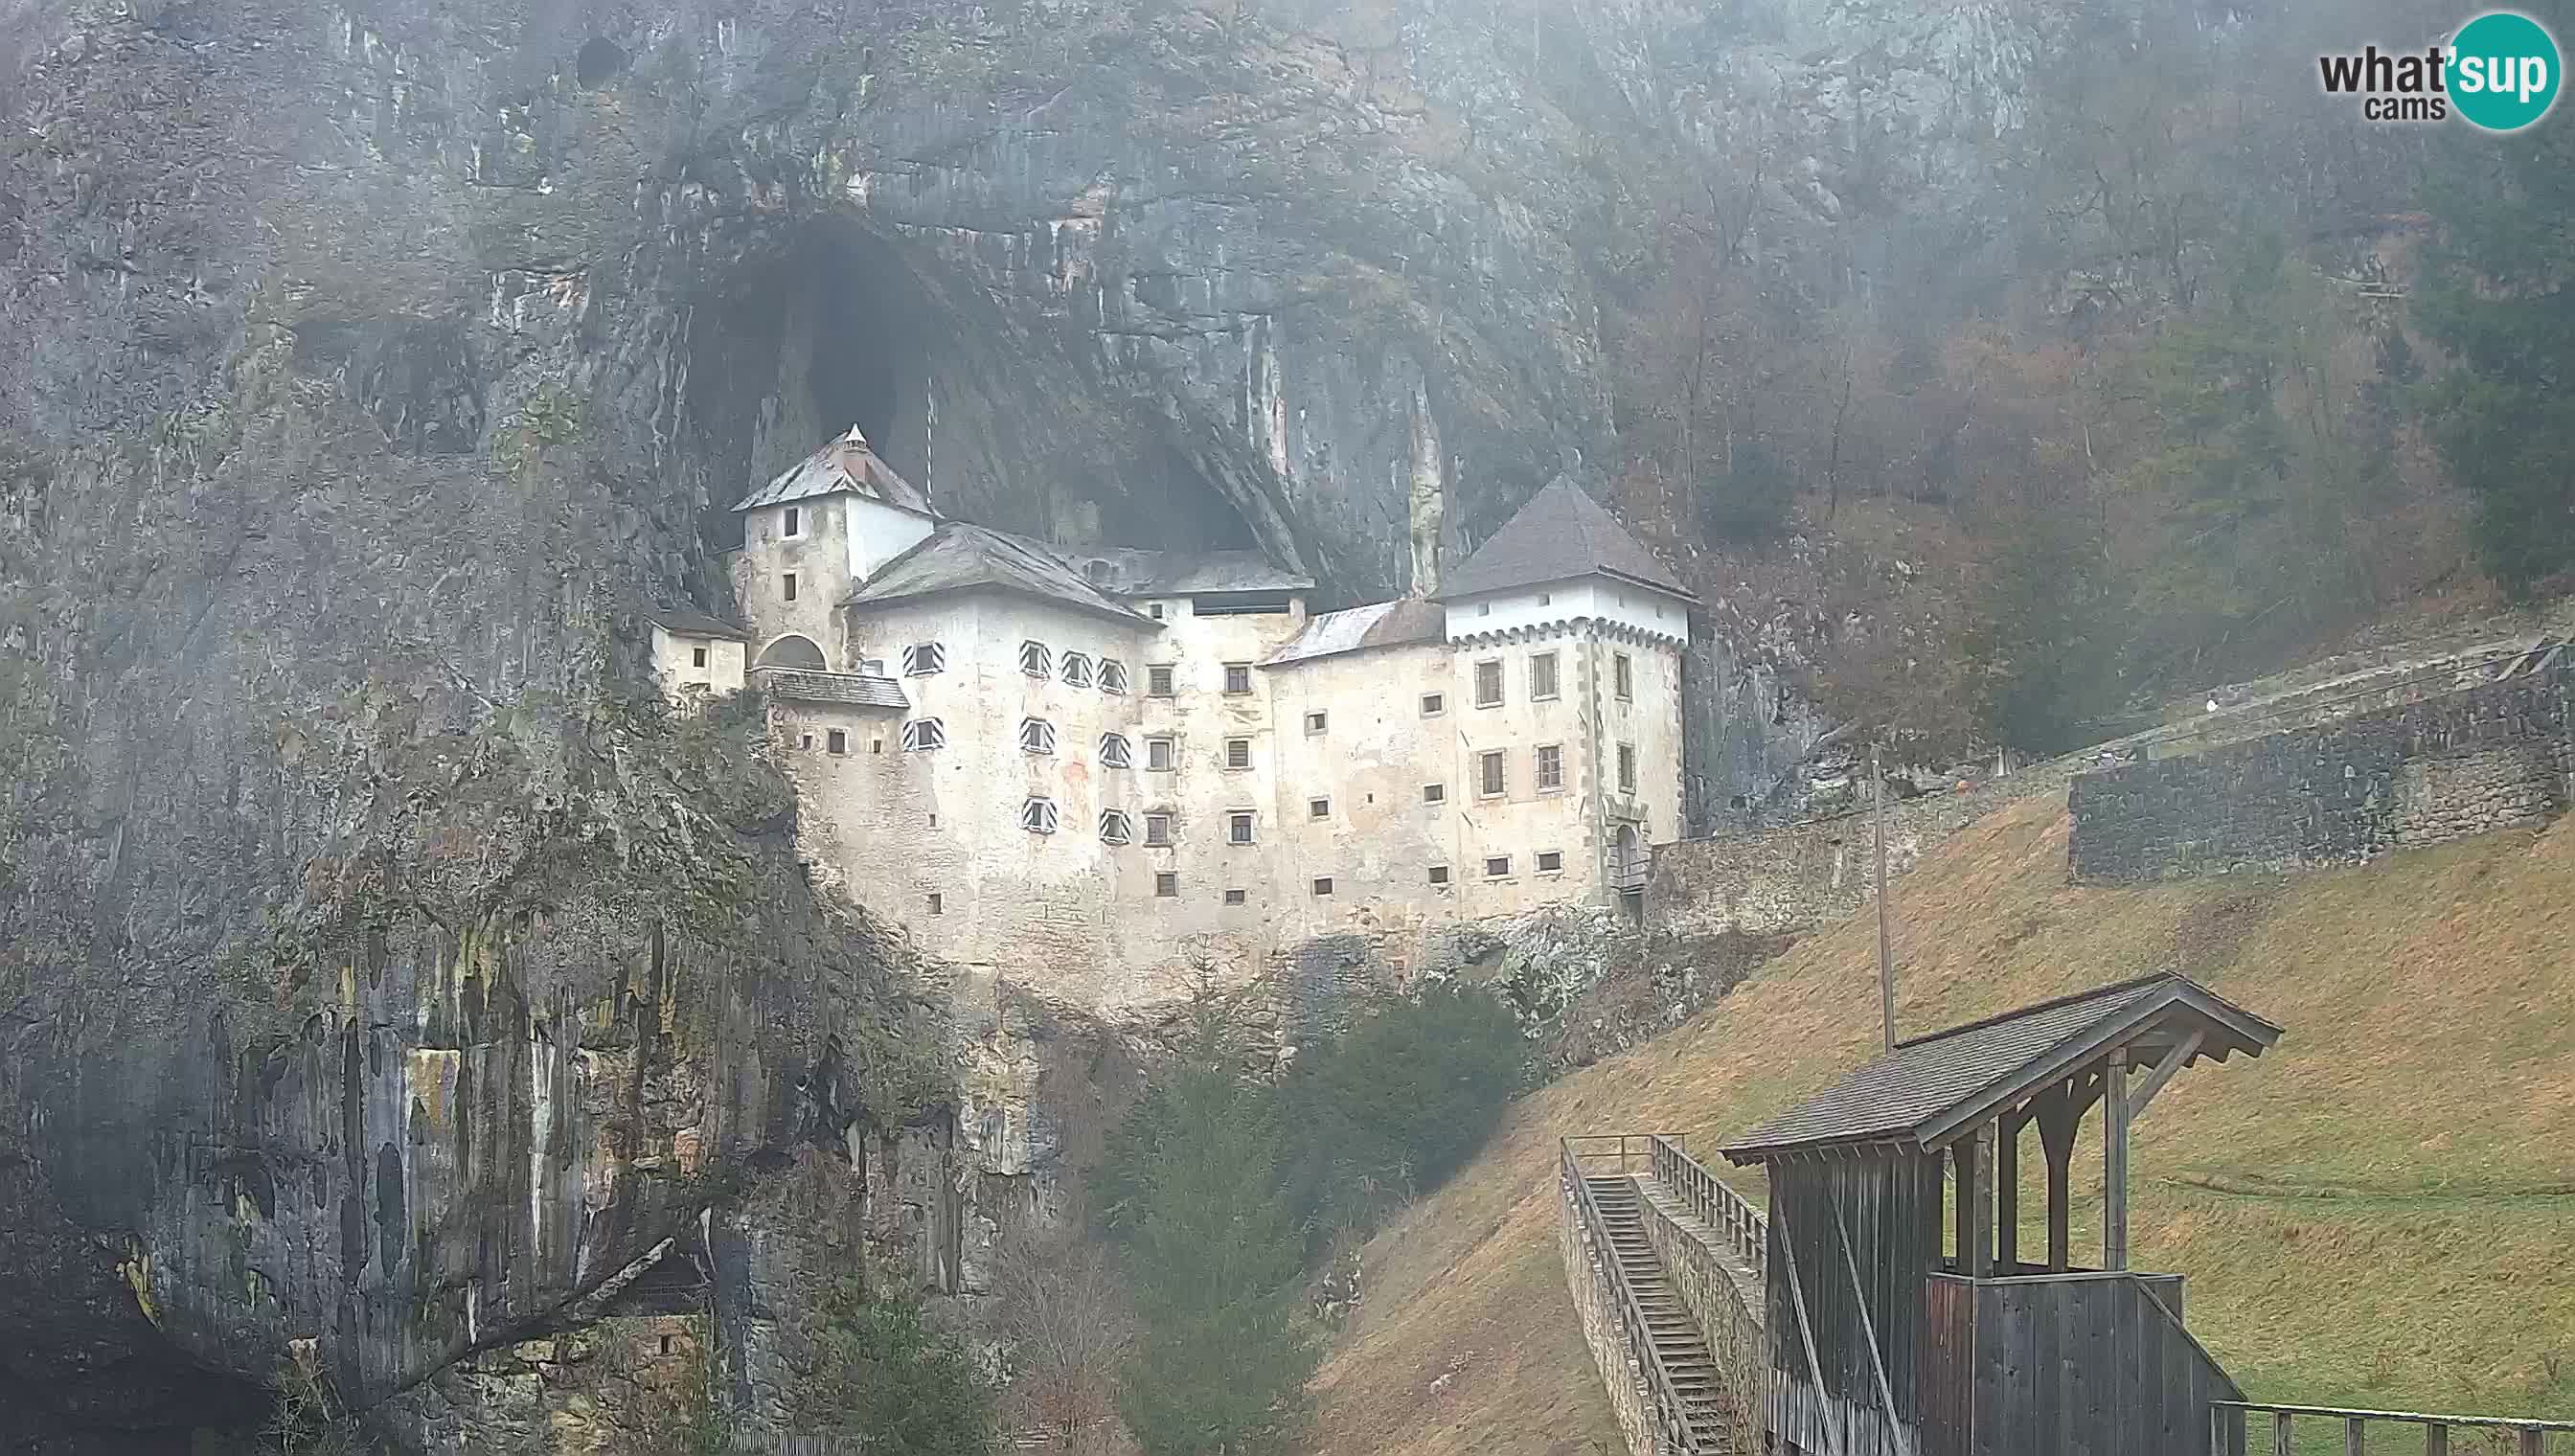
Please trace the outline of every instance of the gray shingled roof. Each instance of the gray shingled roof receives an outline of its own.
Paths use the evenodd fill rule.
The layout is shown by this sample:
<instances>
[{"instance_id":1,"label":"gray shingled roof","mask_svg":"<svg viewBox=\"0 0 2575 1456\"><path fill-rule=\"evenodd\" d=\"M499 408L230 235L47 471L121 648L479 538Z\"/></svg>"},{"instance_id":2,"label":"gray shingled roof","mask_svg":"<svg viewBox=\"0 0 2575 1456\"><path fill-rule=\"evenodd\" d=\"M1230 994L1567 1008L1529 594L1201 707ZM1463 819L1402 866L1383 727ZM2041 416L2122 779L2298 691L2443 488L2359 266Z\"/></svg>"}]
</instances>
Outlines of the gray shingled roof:
<instances>
[{"instance_id":1,"label":"gray shingled roof","mask_svg":"<svg viewBox=\"0 0 2575 1456\"><path fill-rule=\"evenodd\" d=\"M1691 600L1695 598L1591 496L1560 475L1443 579L1442 600L1507 591L1599 573L1626 580Z\"/></svg>"},{"instance_id":2,"label":"gray shingled roof","mask_svg":"<svg viewBox=\"0 0 2575 1456\"><path fill-rule=\"evenodd\" d=\"M845 493L860 495L916 514L932 514L926 493L897 474L875 452L855 425L845 435L829 443L764 486L746 496L731 509L736 512Z\"/></svg>"},{"instance_id":3,"label":"gray shingled roof","mask_svg":"<svg viewBox=\"0 0 2575 1456\"><path fill-rule=\"evenodd\" d=\"M2207 1036L2196 1056L2222 1060L2238 1050L2254 1056L2278 1039L2280 1029L2176 973L2163 973L2083 992L1905 1041L1800 1104L1766 1121L1720 1150L1729 1160L1745 1164L1794 1150L1853 1144L1891 1144L1921 1148L1940 1145L1963 1118L1973 1121L2065 1075L2119 1038L2142 1049L2170 1043L2196 1028Z\"/></svg>"},{"instance_id":4,"label":"gray shingled roof","mask_svg":"<svg viewBox=\"0 0 2575 1456\"><path fill-rule=\"evenodd\" d=\"M850 595L849 605L864 606L961 591L990 590L1027 596L1149 627L1149 621L1104 594L1049 546L986 528L948 520L923 542L894 558Z\"/></svg>"},{"instance_id":5,"label":"gray shingled roof","mask_svg":"<svg viewBox=\"0 0 2575 1456\"><path fill-rule=\"evenodd\" d=\"M1268 659L1263 666L1276 668L1375 648L1445 640L1445 615L1442 608L1418 598L1370 605L1316 616L1310 619L1302 633Z\"/></svg>"},{"instance_id":6,"label":"gray shingled roof","mask_svg":"<svg viewBox=\"0 0 2575 1456\"><path fill-rule=\"evenodd\" d=\"M766 668L755 670L753 676L764 689L773 696L791 701L901 710L911 707L897 679L885 677L818 672L799 669Z\"/></svg>"},{"instance_id":7,"label":"gray shingled roof","mask_svg":"<svg viewBox=\"0 0 2575 1456\"><path fill-rule=\"evenodd\" d=\"M1128 548L1103 548L1063 553L1089 580L1108 593L1125 596L1214 594L1246 592L1299 592L1313 589L1312 578L1279 567L1260 551L1163 552Z\"/></svg>"},{"instance_id":8,"label":"gray shingled roof","mask_svg":"<svg viewBox=\"0 0 2575 1456\"><path fill-rule=\"evenodd\" d=\"M750 634L746 628L693 610L654 608L646 612L647 619L670 633L685 636L719 638L748 642Z\"/></svg>"}]
</instances>

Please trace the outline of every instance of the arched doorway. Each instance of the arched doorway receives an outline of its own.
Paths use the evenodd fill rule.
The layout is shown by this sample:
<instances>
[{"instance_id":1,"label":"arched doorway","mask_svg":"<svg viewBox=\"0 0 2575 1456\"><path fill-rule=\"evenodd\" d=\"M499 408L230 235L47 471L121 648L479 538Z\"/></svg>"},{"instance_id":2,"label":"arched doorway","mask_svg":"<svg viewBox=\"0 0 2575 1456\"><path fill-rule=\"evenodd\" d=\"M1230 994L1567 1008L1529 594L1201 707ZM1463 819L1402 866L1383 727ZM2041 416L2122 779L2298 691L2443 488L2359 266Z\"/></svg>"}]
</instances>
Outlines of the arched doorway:
<instances>
[{"instance_id":1,"label":"arched doorway","mask_svg":"<svg viewBox=\"0 0 2575 1456\"><path fill-rule=\"evenodd\" d=\"M756 664L759 668L783 668L810 671L827 671L827 661L819 647L808 638L792 634L777 639L763 650Z\"/></svg>"},{"instance_id":2,"label":"arched doorway","mask_svg":"<svg viewBox=\"0 0 2575 1456\"><path fill-rule=\"evenodd\" d=\"M1642 921L1642 895L1647 861L1634 823L1622 822L1617 825L1612 846L1611 885L1617 896L1619 908L1633 921Z\"/></svg>"}]
</instances>

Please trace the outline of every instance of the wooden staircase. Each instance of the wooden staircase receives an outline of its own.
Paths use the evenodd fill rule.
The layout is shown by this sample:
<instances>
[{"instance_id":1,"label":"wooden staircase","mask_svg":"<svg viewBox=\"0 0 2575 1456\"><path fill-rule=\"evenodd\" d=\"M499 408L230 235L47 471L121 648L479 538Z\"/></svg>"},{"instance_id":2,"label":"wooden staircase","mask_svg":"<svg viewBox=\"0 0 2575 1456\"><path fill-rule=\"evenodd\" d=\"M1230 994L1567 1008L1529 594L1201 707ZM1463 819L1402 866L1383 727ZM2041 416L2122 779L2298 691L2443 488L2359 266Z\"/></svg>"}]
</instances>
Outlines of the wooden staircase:
<instances>
[{"instance_id":1,"label":"wooden staircase","mask_svg":"<svg viewBox=\"0 0 2575 1456\"><path fill-rule=\"evenodd\" d=\"M1631 1176L1585 1176L1584 1181L1601 1216L1610 1247L1675 1394L1683 1403L1702 1452L1731 1452L1732 1444L1722 1435L1730 1428L1722 1376L1689 1309L1679 1300L1644 1232L1637 1180Z\"/></svg>"}]
</instances>

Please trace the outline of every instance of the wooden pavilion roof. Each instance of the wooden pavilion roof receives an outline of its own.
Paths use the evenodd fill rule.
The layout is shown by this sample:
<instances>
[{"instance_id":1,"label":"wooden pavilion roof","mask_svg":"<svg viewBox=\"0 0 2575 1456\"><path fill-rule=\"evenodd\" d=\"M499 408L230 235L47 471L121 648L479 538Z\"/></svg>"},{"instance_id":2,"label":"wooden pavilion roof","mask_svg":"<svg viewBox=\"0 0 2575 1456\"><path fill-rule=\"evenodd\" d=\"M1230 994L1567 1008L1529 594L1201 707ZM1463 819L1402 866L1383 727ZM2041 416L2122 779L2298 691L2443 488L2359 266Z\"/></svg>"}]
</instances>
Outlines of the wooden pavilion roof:
<instances>
[{"instance_id":1,"label":"wooden pavilion roof","mask_svg":"<svg viewBox=\"0 0 2575 1456\"><path fill-rule=\"evenodd\" d=\"M2279 1039L2282 1029L2175 972L2164 972L2058 998L1904 1041L1803 1102L1756 1127L1719 1151L1737 1165L1797 1156L1932 1151L1972 1132L1976 1125L2125 1047L2129 1063L2152 1065L2187 1046L2172 1069L2203 1059L2224 1060L2238 1052L2255 1057Z\"/></svg>"}]
</instances>

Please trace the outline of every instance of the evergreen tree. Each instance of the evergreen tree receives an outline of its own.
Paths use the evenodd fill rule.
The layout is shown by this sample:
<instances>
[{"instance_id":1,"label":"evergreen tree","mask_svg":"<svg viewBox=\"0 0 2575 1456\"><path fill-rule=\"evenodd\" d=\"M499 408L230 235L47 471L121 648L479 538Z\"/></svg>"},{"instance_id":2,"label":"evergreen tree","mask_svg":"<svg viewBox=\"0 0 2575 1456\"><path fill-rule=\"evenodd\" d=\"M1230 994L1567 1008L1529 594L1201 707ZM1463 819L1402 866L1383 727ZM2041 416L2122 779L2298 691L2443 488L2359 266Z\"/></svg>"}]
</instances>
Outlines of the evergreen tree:
<instances>
[{"instance_id":1,"label":"evergreen tree","mask_svg":"<svg viewBox=\"0 0 2575 1456\"><path fill-rule=\"evenodd\" d=\"M817 1370L798 1396L802 1416L817 1431L864 1449L914 1456L988 1456L997 1446L996 1401L962 1342L926 1325L918 1298L871 1293L857 1277L848 1277L823 1296L815 1335Z\"/></svg>"},{"instance_id":2,"label":"evergreen tree","mask_svg":"<svg viewBox=\"0 0 2575 1456\"><path fill-rule=\"evenodd\" d=\"M2575 131L2563 113L2516 135L2494 136L2458 129L2424 188L2424 201L2441 226L2413 311L2415 321L2456 363L2427 390L2433 440L2452 478L2476 498L2476 542L2487 568L2515 595L2525 595L2543 580L2575 565ZM2530 10L2560 36L2575 35L2575 5L2562 1Z\"/></svg>"},{"instance_id":3,"label":"evergreen tree","mask_svg":"<svg viewBox=\"0 0 2575 1456\"><path fill-rule=\"evenodd\" d=\"M1146 1334L1121 1381L1118 1406L1129 1428L1150 1456L1259 1456L1295 1451L1306 1412L1305 1387L1318 1363L1319 1346L1301 1314L1303 1231L1281 1195L1283 1137L1276 1096L1244 1074L1214 1013L1204 1005L1193 1045L1113 1138L1098 1189L1105 1224L1122 1246Z\"/></svg>"},{"instance_id":4,"label":"evergreen tree","mask_svg":"<svg viewBox=\"0 0 2575 1456\"><path fill-rule=\"evenodd\" d=\"M1526 1084L1529 1066L1526 1042L1514 1017L1498 998L1481 987L1450 984L1425 988L1370 1015L1339 1041L1312 1048L1301 1060L1285 1093L1299 1147L1296 1202L1314 1211L1315 1233L1368 1225L1385 1206L1442 1182L1481 1146L1509 1102Z\"/></svg>"}]
</instances>

